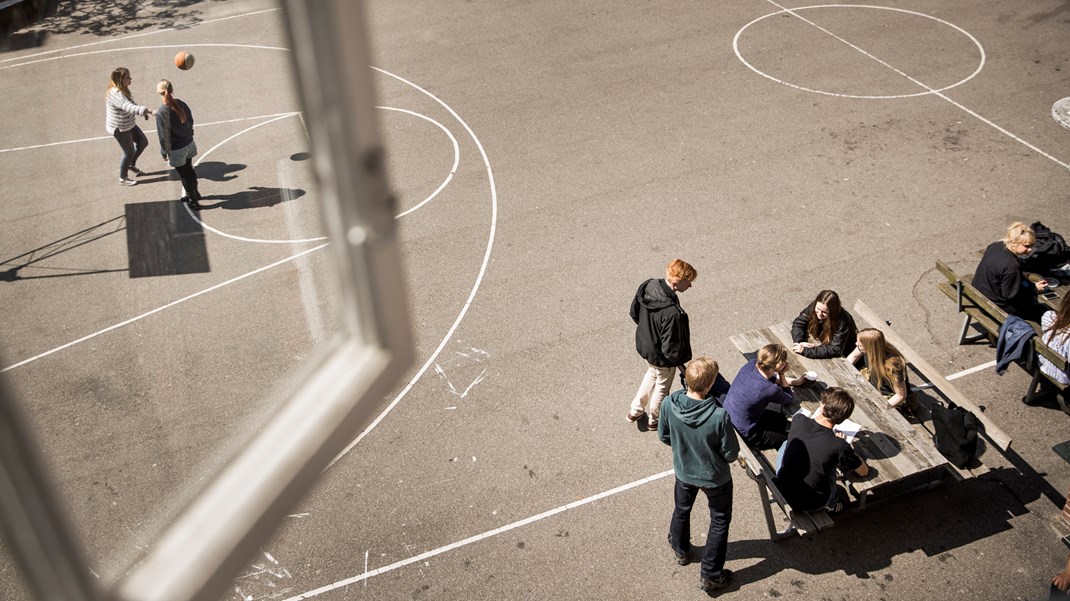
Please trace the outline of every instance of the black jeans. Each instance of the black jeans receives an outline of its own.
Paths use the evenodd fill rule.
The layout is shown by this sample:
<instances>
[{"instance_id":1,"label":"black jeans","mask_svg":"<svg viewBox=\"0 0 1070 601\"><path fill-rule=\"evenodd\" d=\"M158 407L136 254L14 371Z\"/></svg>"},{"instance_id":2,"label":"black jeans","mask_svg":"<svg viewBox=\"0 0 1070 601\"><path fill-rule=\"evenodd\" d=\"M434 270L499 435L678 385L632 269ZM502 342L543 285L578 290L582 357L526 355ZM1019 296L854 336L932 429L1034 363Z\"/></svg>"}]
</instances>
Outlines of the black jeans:
<instances>
[{"instance_id":1,"label":"black jeans","mask_svg":"<svg viewBox=\"0 0 1070 601\"><path fill-rule=\"evenodd\" d=\"M198 190L198 183L197 176L192 163L192 158L188 158L184 165L176 168L187 196L194 201L199 201L201 197Z\"/></svg>"},{"instance_id":2,"label":"black jeans","mask_svg":"<svg viewBox=\"0 0 1070 601\"><path fill-rule=\"evenodd\" d=\"M749 435L744 438L749 446L756 450L779 449L787 439L788 420L779 410L765 409L758 422Z\"/></svg>"},{"instance_id":3,"label":"black jeans","mask_svg":"<svg viewBox=\"0 0 1070 601\"><path fill-rule=\"evenodd\" d=\"M123 151L123 156L120 163L120 178L127 179L129 168L136 164L137 160L147 147L148 143L148 139L142 130L136 124L132 129L125 132L122 132L117 129L112 133Z\"/></svg>"},{"instance_id":4,"label":"black jeans","mask_svg":"<svg viewBox=\"0 0 1070 601\"><path fill-rule=\"evenodd\" d=\"M690 515L699 490L703 491L707 498L710 514L710 523L707 535L704 554L701 561L701 578L712 579L720 577L726 558L729 526L732 518L732 507L733 485L731 480L722 486L714 488L703 488L683 482L677 478L675 482L675 506L670 525L670 543L674 550L681 553L687 553L690 549Z\"/></svg>"}]
</instances>

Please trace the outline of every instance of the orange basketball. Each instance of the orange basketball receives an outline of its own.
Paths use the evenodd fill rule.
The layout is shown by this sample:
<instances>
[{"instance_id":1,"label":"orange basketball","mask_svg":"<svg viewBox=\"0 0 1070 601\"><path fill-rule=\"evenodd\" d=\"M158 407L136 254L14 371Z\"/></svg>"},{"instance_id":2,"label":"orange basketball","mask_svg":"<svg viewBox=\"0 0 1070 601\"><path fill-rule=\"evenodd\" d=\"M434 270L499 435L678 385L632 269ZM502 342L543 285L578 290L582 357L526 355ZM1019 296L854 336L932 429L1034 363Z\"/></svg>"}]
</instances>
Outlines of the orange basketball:
<instances>
[{"instance_id":1,"label":"orange basketball","mask_svg":"<svg viewBox=\"0 0 1070 601\"><path fill-rule=\"evenodd\" d=\"M187 70L193 67L194 63L194 57L191 53L184 51L180 51L175 55L174 62L175 66L182 70Z\"/></svg>"}]
</instances>

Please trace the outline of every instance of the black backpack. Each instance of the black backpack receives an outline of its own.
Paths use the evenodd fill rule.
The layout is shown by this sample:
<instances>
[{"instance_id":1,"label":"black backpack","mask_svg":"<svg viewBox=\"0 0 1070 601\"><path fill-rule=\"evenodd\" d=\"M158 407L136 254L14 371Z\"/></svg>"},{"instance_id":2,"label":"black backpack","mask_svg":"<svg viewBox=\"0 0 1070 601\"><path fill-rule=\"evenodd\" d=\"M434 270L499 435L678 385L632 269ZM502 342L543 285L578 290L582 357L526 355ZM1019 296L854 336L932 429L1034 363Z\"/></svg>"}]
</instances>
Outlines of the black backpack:
<instances>
[{"instance_id":1,"label":"black backpack","mask_svg":"<svg viewBox=\"0 0 1070 601\"><path fill-rule=\"evenodd\" d=\"M937 448L948 461L957 467L964 468L976 457L978 428L976 416L951 402L948 407L935 402L932 406L932 419L935 432L934 441Z\"/></svg>"},{"instance_id":2,"label":"black backpack","mask_svg":"<svg viewBox=\"0 0 1070 601\"><path fill-rule=\"evenodd\" d=\"M1023 261L1023 268L1027 271L1043 273L1051 269L1057 268L1070 260L1070 248L1063 237L1038 221L1030 225L1036 237L1033 253Z\"/></svg>"}]
</instances>

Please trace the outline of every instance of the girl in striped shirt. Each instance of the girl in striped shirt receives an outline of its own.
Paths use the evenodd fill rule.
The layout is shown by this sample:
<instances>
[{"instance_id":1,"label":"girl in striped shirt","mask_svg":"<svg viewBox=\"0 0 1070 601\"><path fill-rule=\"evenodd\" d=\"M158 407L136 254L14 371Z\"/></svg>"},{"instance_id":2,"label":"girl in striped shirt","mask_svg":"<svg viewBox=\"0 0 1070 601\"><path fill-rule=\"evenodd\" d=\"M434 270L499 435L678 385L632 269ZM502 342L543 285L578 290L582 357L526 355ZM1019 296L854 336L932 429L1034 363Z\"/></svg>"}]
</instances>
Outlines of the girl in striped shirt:
<instances>
[{"instance_id":1,"label":"girl in striped shirt","mask_svg":"<svg viewBox=\"0 0 1070 601\"><path fill-rule=\"evenodd\" d=\"M144 175L144 172L136 167L136 160L144 151L148 143L146 135L136 124L136 116L142 116L146 119L155 114L153 110L135 103L129 88L132 80L129 70L124 67L118 67L111 73L109 85L106 95L106 128L109 134L113 135L124 153L120 163L119 184L129 186L136 185L137 181L127 178L130 171L137 175Z\"/></svg>"}]
</instances>

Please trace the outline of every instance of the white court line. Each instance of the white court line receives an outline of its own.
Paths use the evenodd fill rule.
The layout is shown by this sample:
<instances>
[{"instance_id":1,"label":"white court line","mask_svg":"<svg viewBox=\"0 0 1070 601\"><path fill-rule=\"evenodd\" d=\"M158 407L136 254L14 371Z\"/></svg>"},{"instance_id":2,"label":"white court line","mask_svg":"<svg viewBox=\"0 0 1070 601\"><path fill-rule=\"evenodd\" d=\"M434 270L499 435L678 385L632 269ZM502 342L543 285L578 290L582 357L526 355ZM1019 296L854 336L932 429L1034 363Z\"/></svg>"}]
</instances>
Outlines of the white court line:
<instances>
[{"instance_id":1,"label":"white court line","mask_svg":"<svg viewBox=\"0 0 1070 601\"><path fill-rule=\"evenodd\" d=\"M841 7L887 9L886 7L867 5L822 5L803 7L792 9L785 7L772 0L765 1L784 12L817 29L900 75L908 80L963 111L980 121L1064 168L1070 169L1070 164L1062 161L986 118L974 111L951 99L940 91L929 86L854 44L798 14L798 9L821 8L836 8ZM913 12L900 9L889 9L909 13ZM923 16L930 17L921 13L912 13Z\"/></svg>"},{"instance_id":2,"label":"white court line","mask_svg":"<svg viewBox=\"0 0 1070 601\"><path fill-rule=\"evenodd\" d=\"M0 149L0 153L20 151L37 149L56 146L111 139L115 137L106 135L104 136L92 137L49 143L20 147ZM271 118L292 116L298 114L295 110L290 112L280 113L248 117L237 118L219 121L195 124L193 128L198 128L217 125L226 124L250 120L267 119ZM155 129L143 130L145 134L156 133Z\"/></svg>"},{"instance_id":3,"label":"white court line","mask_svg":"<svg viewBox=\"0 0 1070 601\"><path fill-rule=\"evenodd\" d=\"M993 367L997 364L994 360L947 376L944 378L949 381L952 380Z\"/></svg>"},{"instance_id":4,"label":"white court line","mask_svg":"<svg viewBox=\"0 0 1070 601\"><path fill-rule=\"evenodd\" d=\"M473 543L488 539L515 529L623 492L674 474L673 469L663 472L566 504L544 512L473 536L427 552L351 577L287 599L284 601L301 601L398 569Z\"/></svg>"},{"instance_id":5,"label":"white court line","mask_svg":"<svg viewBox=\"0 0 1070 601\"><path fill-rule=\"evenodd\" d=\"M286 263L326 247L325 243L291 256L217 284L166 304L134 317L108 327L50 350L1 369L0 373L6 372L68 348L103 334L130 324L197 297Z\"/></svg>"},{"instance_id":6,"label":"white court line","mask_svg":"<svg viewBox=\"0 0 1070 601\"><path fill-rule=\"evenodd\" d=\"M79 45L52 50L29 55L9 58L0 60L0 64L13 61L20 61L61 52L127 40L167 32L183 30L208 24L281 10L280 8L272 8L225 17L201 21L192 25L178 28L169 28L146 32ZM16 67L22 65L9 65L0 69Z\"/></svg>"},{"instance_id":7,"label":"white court line","mask_svg":"<svg viewBox=\"0 0 1070 601\"><path fill-rule=\"evenodd\" d=\"M459 327L472 304L487 270L493 247L496 231L498 206L495 180L489 159L481 142L467 123L447 104L436 96L418 85L382 69L373 66L372 69L410 86L426 95L446 109L465 129L478 148L486 169L491 193L491 221L487 244L477 278L461 311L436 349L398 395L365 430L334 458L325 470L331 467L343 457L379 424L407 394L437 358Z\"/></svg>"}]
</instances>

